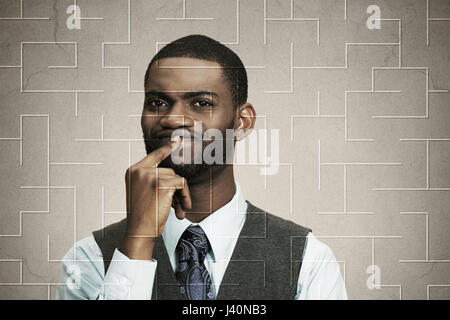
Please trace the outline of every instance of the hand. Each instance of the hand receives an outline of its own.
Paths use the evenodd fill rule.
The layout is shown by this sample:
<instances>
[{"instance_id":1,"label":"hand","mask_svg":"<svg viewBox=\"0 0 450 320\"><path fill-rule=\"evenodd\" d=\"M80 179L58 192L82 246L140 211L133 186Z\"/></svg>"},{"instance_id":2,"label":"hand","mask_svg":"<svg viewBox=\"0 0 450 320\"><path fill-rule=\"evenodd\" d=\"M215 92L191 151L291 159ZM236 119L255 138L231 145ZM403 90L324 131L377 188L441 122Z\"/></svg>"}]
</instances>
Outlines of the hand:
<instances>
[{"instance_id":1,"label":"hand","mask_svg":"<svg viewBox=\"0 0 450 320\"><path fill-rule=\"evenodd\" d=\"M175 174L174 170L169 168L158 168L158 165L166 158L181 144L181 139L179 136L178 140L172 142L152 152L140 161L129 168L126 172L125 178L126 182L127 220L126 232L122 240L119 250L131 259L147 260L151 260L154 246L158 238L162 233L170 211L171 205L174 205L176 216L180 219L185 218L185 210L192 208L191 198L187 182L185 178Z\"/></svg>"}]
</instances>

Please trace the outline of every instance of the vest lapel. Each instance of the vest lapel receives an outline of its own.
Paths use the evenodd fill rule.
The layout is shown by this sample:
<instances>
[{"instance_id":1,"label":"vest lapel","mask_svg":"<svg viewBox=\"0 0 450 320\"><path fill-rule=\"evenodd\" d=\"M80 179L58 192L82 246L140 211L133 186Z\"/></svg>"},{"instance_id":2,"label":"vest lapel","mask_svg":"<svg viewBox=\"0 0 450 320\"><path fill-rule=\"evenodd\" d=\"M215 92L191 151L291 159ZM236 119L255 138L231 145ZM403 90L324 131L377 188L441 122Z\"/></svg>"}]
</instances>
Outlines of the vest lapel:
<instances>
[{"instance_id":1,"label":"vest lapel","mask_svg":"<svg viewBox=\"0 0 450 320\"><path fill-rule=\"evenodd\" d=\"M157 269L152 293L152 300L157 300L184 299L180 292L179 286L172 268L166 248L164 242L162 235L158 240L155 245L153 258L158 261Z\"/></svg>"},{"instance_id":2,"label":"vest lapel","mask_svg":"<svg viewBox=\"0 0 450 320\"><path fill-rule=\"evenodd\" d=\"M259 209L246 200L247 204L247 213L245 222L235 246L234 250L221 283L219 291L216 300L225 299L233 299L233 297L239 297L242 299L255 299L255 294L265 286L265 259L264 252L258 249L262 245L261 241L266 238L266 212Z\"/></svg>"}]
</instances>

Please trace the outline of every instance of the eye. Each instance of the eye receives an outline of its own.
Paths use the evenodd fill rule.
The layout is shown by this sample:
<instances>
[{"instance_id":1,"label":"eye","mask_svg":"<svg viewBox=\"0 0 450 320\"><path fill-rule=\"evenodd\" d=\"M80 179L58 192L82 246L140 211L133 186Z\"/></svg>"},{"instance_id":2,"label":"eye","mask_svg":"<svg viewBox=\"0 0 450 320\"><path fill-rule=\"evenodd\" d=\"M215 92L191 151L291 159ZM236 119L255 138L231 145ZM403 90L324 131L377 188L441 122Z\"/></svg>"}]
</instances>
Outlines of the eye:
<instances>
[{"instance_id":1,"label":"eye","mask_svg":"<svg viewBox=\"0 0 450 320\"><path fill-rule=\"evenodd\" d=\"M159 109L164 107L168 105L163 101L158 99L148 99L146 105L151 108Z\"/></svg>"},{"instance_id":2,"label":"eye","mask_svg":"<svg viewBox=\"0 0 450 320\"><path fill-rule=\"evenodd\" d=\"M214 106L214 104L206 100L198 100L194 102L194 106L197 107L203 108L206 107L210 107Z\"/></svg>"}]
</instances>

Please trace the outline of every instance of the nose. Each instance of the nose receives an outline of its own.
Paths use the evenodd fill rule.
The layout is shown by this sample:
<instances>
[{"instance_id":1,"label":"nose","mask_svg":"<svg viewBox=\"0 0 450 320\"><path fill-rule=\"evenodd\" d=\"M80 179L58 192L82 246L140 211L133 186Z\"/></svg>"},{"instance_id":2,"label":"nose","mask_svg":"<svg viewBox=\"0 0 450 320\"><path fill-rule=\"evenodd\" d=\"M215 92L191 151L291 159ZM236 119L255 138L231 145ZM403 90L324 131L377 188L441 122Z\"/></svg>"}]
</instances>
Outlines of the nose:
<instances>
[{"instance_id":1,"label":"nose","mask_svg":"<svg viewBox=\"0 0 450 320\"><path fill-rule=\"evenodd\" d=\"M174 129L182 127L189 127L193 126L194 122L193 118L185 112L185 107L183 101L176 101L171 107L169 112L165 114L160 119L160 123L161 127L166 128Z\"/></svg>"}]
</instances>

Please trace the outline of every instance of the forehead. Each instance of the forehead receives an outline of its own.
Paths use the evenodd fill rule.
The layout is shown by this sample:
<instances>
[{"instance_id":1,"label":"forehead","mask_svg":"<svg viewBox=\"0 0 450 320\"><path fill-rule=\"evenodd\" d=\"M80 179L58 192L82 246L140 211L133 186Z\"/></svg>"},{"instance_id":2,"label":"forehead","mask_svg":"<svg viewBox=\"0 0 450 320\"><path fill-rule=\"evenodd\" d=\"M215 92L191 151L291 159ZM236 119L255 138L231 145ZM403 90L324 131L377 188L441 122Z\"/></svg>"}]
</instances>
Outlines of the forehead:
<instances>
[{"instance_id":1,"label":"forehead","mask_svg":"<svg viewBox=\"0 0 450 320\"><path fill-rule=\"evenodd\" d=\"M222 75L222 68L218 63L210 61L192 58L180 57L172 57L158 60L151 66L147 83L146 90L175 91L195 91L204 90L217 91L223 93L226 89L227 85Z\"/></svg>"}]
</instances>

